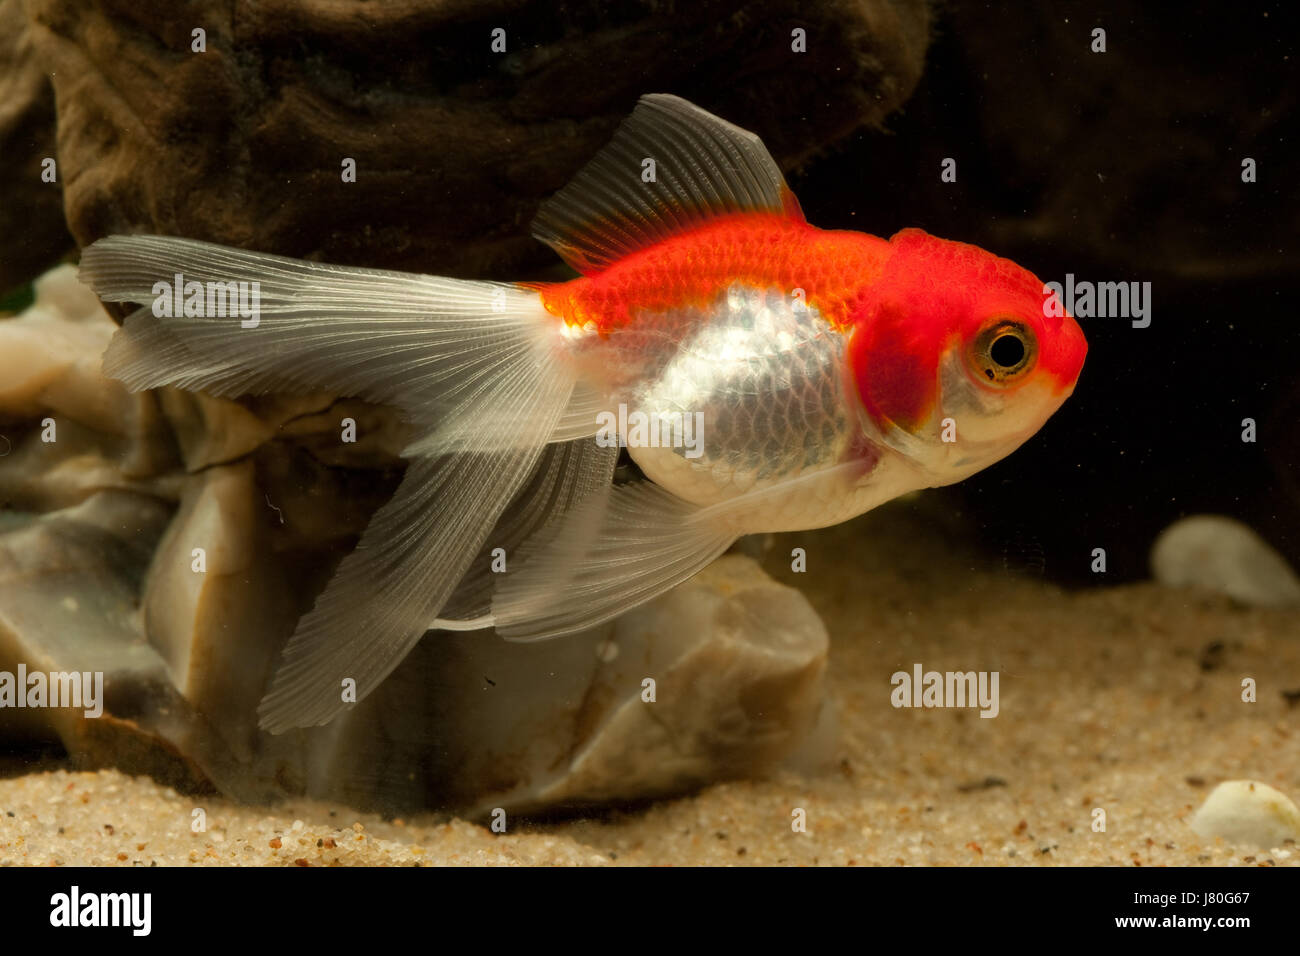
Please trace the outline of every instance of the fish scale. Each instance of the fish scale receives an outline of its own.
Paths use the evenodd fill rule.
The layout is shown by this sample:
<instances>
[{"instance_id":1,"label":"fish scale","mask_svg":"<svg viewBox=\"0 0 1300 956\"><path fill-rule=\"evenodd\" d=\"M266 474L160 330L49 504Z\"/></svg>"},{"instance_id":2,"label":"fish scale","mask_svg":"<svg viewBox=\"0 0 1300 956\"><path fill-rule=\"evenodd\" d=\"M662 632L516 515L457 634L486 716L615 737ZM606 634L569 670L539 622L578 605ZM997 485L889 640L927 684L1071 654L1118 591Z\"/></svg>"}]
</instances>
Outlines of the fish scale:
<instances>
[{"instance_id":1,"label":"fish scale","mask_svg":"<svg viewBox=\"0 0 1300 956\"><path fill-rule=\"evenodd\" d=\"M649 477L684 500L705 506L838 464L848 448L853 417L844 393L844 340L815 309L795 303L782 289L756 290L734 283L708 305L640 316L638 324L671 334L644 336L625 334L585 343L622 369L636 368L633 386L612 382L611 400L653 417L699 415L702 425L699 458L689 458L685 447L632 447L629 454Z\"/></svg>"}]
</instances>

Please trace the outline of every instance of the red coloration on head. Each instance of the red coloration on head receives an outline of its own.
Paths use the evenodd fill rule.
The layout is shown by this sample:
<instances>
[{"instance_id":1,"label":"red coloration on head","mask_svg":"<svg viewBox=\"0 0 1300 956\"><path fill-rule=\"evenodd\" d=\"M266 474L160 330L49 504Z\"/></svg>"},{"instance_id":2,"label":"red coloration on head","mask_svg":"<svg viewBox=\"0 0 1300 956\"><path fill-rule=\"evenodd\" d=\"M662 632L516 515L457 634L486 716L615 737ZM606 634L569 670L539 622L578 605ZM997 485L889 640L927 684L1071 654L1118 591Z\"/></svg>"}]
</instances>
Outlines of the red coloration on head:
<instances>
[{"instance_id":1,"label":"red coloration on head","mask_svg":"<svg viewBox=\"0 0 1300 956\"><path fill-rule=\"evenodd\" d=\"M1036 366L1019 382L997 386L980 383L980 387L1014 390L1031 381L1047 382L1055 394L1068 395L1080 373L1087 347L1081 331L1069 315L1045 316L1044 284L1021 266L972 245L939 239L917 229L904 229L890 239L891 254L878 280L863 287L853 310L854 329L849 348L850 363L865 409L882 427L891 423L913 431L931 416L939 396L939 360L948 349L967 346L991 320L1009 316L1029 327L1038 341Z\"/></svg>"}]
</instances>

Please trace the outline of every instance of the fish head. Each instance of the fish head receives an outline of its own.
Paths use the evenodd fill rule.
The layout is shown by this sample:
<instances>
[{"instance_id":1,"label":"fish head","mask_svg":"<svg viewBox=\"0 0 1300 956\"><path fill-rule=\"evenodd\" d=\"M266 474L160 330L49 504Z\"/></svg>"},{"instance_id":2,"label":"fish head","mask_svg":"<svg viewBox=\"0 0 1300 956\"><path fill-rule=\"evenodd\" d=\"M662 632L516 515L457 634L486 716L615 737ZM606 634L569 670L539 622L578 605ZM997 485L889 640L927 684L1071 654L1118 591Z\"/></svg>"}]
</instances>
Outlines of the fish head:
<instances>
[{"instance_id":1,"label":"fish head","mask_svg":"<svg viewBox=\"0 0 1300 956\"><path fill-rule=\"evenodd\" d=\"M1008 455L1038 430L1074 390L1088 348L1081 329L1043 282L1021 267L975 246L933 237L918 229L905 229L890 239L891 252L880 276L863 291L854 308L848 353L849 366L866 436L903 454L933 486L957 481Z\"/></svg>"}]
</instances>

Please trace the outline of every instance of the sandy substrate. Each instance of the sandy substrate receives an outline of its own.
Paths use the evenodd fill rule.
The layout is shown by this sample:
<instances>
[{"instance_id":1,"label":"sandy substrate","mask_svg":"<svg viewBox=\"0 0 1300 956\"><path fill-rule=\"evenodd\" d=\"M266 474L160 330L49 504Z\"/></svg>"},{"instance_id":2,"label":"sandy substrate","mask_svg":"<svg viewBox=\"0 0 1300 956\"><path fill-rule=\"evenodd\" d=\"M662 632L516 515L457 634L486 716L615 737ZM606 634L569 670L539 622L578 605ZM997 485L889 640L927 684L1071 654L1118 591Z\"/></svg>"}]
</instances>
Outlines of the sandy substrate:
<instances>
[{"instance_id":1,"label":"sandy substrate","mask_svg":"<svg viewBox=\"0 0 1300 956\"><path fill-rule=\"evenodd\" d=\"M768 779L717 785L691 797L540 825L511 820L507 833L434 817L387 821L342 807L304 801L267 810L178 794L147 779L57 769L0 780L0 863L47 865L598 864L1297 865L1300 847L1234 847L1196 837L1185 820L1220 780L1259 779L1300 800L1300 705L1289 704L1282 691L1300 689L1300 612L1241 609L1224 600L1142 585L1068 593L1036 577L1017 576L958 546L914 506L901 506L828 531L779 537L767 560L769 571L806 592L833 635L829 685L838 716L838 739L819 757L820 772L789 771ZM974 710L895 709L890 703L890 675L919 663L928 671L999 671L1000 713L985 720ZM808 550L808 573L791 574L787 557L794 546ZM1244 677L1257 681L1257 702L1241 701ZM191 829L196 807L205 811L206 831ZM806 814L806 833L792 830L796 808ZM1096 809L1105 811L1105 832L1093 830Z\"/></svg>"}]
</instances>

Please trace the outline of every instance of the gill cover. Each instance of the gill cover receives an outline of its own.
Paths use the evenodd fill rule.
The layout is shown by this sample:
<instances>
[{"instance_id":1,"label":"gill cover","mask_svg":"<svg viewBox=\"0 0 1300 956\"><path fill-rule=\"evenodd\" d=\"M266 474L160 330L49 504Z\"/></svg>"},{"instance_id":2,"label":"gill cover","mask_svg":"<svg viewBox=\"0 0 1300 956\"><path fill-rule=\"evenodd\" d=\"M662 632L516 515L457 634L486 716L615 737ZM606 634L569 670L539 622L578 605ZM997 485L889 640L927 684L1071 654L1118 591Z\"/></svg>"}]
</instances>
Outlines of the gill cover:
<instances>
[{"instance_id":1,"label":"gill cover","mask_svg":"<svg viewBox=\"0 0 1300 956\"><path fill-rule=\"evenodd\" d=\"M934 309L936 295L945 293L940 289L944 272L940 250L931 247L942 242L917 229L905 229L890 239L891 254L878 281L867 287L855 311L854 324L847 353L853 381L865 412L883 432L895 427L914 434L932 417L938 400L940 354L945 340L955 332Z\"/></svg>"}]
</instances>

